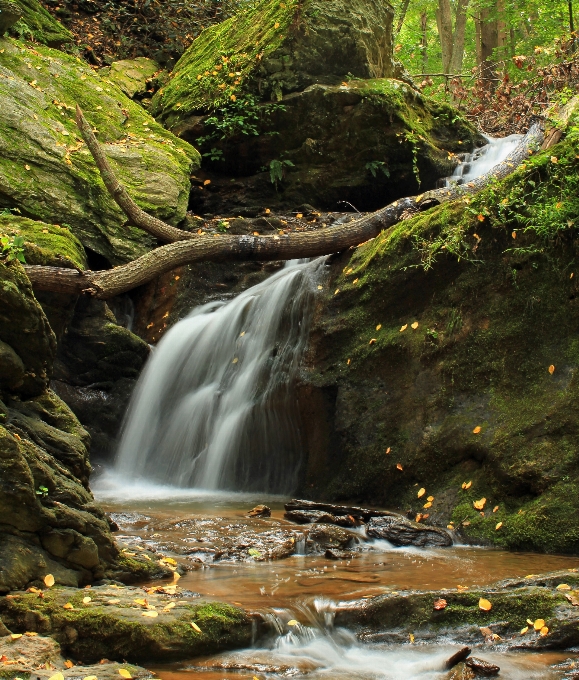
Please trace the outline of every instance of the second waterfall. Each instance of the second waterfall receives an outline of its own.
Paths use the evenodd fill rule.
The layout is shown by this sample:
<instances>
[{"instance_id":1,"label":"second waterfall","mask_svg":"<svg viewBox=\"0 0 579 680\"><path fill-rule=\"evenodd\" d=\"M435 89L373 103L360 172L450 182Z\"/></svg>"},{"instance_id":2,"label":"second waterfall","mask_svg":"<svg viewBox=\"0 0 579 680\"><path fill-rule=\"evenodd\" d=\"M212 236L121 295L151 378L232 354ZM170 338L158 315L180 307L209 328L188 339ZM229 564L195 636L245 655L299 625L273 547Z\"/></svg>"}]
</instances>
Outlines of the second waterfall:
<instances>
[{"instance_id":1,"label":"second waterfall","mask_svg":"<svg viewBox=\"0 0 579 680\"><path fill-rule=\"evenodd\" d=\"M141 478L182 487L287 493L297 484L302 455L298 410L293 388L307 342L312 308L324 265L324 257L311 262L291 261L280 271L226 303L210 303L197 308L168 332L155 350L141 377L130 405L117 456L116 471L124 477Z\"/></svg>"}]
</instances>

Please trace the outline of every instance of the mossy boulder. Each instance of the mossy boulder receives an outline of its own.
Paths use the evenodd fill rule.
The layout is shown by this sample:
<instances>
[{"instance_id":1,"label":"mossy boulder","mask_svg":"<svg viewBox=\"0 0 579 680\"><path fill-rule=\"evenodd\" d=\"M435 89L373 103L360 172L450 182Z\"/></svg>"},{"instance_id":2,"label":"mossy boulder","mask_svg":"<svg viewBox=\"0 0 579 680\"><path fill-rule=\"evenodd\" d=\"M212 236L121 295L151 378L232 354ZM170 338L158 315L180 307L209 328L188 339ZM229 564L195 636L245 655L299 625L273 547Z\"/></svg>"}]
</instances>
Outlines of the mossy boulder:
<instances>
[{"instance_id":1,"label":"mossy boulder","mask_svg":"<svg viewBox=\"0 0 579 680\"><path fill-rule=\"evenodd\" d=\"M199 154L188 144L176 138L155 122L139 105L132 101L112 82L101 78L89 67L70 55L37 45L32 45L5 38L0 40L0 94L3 103L0 112L0 207L18 208L25 216L66 227L87 247L102 255L114 264L133 259L154 246L154 240L139 229L128 225L125 217L107 193L93 160L79 135L75 122L75 105L79 104L95 129L109 159L128 191L142 208L174 224L180 223L186 213L190 186L188 173L199 164Z\"/></svg>"},{"instance_id":2,"label":"mossy boulder","mask_svg":"<svg viewBox=\"0 0 579 680\"><path fill-rule=\"evenodd\" d=\"M573 553L579 552L579 442L577 428L579 310L575 258L579 212L579 137L572 126L566 139L548 151L534 156L510 177L472 198L441 206L404 221L364 245L336 259L312 335L311 372L301 394L310 449L310 470L303 483L309 494L358 500L429 517L423 521L454 526L463 540L495 544L504 548ZM423 486L435 499L427 511L416 491Z\"/></svg>"},{"instance_id":3,"label":"mossy boulder","mask_svg":"<svg viewBox=\"0 0 579 680\"><path fill-rule=\"evenodd\" d=\"M2 35L10 28L22 17L22 7L12 0L0 0L0 35Z\"/></svg>"},{"instance_id":4,"label":"mossy boulder","mask_svg":"<svg viewBox=\"0 0 579 680\"><path fill-rule=\"evenodd\" d=\"M160 69L159 64L153 60L145 57L137 57L133 59L114 61L111 66L100 69L99 75L115 83L128 97L133 98L137 95L144 95L149 87L149 83L151 79Z\"/></svg>"},{"instance_id":5,"label":"mossy boulder","mask_svg":"<svg viewBox=\"0 0 579 680\"><path fill-rule=\"evenodd\" d=\"M220 603L197 603L158 593L146 594L140 589L99 586L88 591L65 588L57 588L45 592L42 600L35 594L19 593L0 599L0 614L11 630L19 632L32 631L55 638L67 656L90 663L105 658L117 661L172 661L232 648L249 646L252 635L252 620L243 609ZM92 598L89 603L82 603L87 594ZM72 608L63 608L69 602Z\"/></svg>"},{"instance_id":6,"label":"mossy boulder","mask_svg":"<svg viewBox=\"0 0 579 680\"><path fill-rule=\"evenodd\" d=\"M27 38L32 38L35 42L52 47L59 47L66 43L71 43L75 40L73 34L52 16L38 0L11 0L20 10L19 21L10 27L12 33ZM4 33L0 26L0 36Z\"/></svg>"},{"instance_id":7,"label":"mossy boulder","mask_svg":"<svg viewBox=\"0 0 579 680\"><path fill-rule=\"evenodd\" d=\"M394 638L398 635L402 640L412 633L416 641L442 639L465 643L501 644L503 648L518 649L566 649L574 647L579 641L579 611L571 602L576 596L579 579L576 573L567 571L528 577L522 581L504 581L484 589L468 588L437 591L414 591L396 592L360 600L341 603L336 615L335 624L356 629L371 640L373 634L382 632ZM527 622L542 622L536 629ZM441 599L445 601L444 606L433 606Z\"/></svg>"},{"instance_id":8,"label":"mossy boulder","mask_svg":"<svg viewBox=\"0 0 579 680\"><path fill-rule=\"evenodd\" d=\"M395 76L399 73L392 61L392 6L375 0L290 0L281 3L276 0L261 0L222 23L211 27L202 32L176 65L169 82L154 96L152 111L171 128L181 123L189 116L210 110L234 97L251 92L267 99L278 100L285 94L302 90L314 83L337 84L349 74L359 78L378 78Z\"/></svg>"}]
</instances>

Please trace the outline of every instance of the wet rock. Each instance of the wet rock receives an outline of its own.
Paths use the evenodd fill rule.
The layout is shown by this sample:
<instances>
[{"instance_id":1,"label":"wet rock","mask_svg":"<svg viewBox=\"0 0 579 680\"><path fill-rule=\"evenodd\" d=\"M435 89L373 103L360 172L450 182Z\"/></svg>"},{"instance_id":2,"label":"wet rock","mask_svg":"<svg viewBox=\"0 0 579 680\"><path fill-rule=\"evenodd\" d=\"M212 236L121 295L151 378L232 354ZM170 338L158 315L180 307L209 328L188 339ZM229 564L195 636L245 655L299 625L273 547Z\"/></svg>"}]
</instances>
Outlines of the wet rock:
<instances>
[{"instance_id":1,"label":"wet rock","mask_svg":"<svg viewBox=\"0 0 579 680\"><path fill-rule=\"evenodd\" d=\"M353 558L357 556L357 553L350 551L333 548L328 548L325 552L324 556L328 559L335 560L348 560Z\"/></svg>"},{"instance_id":2,"label":"wet rock","mask_svg":"<svg viewBox=\"0 0 579 680\"><path fill-rule=\"evenodd\" d=\"M188 658L201 654L210 654L224 649L248 646L251 641L252 623L250 617L242 609L219 603L193 604L171 595L128 587L98 586L89 590L62 588L45 591L43 599L32 593L16 593L11 596L0 598L0 616L14 632L37 632L54 638L61 646L63 653L75 659L81 659L86 663L95 663L104 658L121 661L168 661ZM190 624L194 621L201 631L196 631ZM89 603L82 602L87 595L91 598ZM73 608L63 608L69 602ZM164 608L170 604L176 604L171 608ZM180 591L176 597L183 597Z\"/></svg>"},{"instance_id":3,"label":"wet rock","mask_svg":"<svg viewBox=\"0 0 579 680\"><path fill-rule=\"evenodd\" d=\"M11 631L6 627L2 621L1 617L0 620L0 638L4 636L5 636L9 635Z\"/></svg>"},{"instance_id":4,"label":"wet rock","mask_svg":"<svg viewBox=\"0 0 579 680\"><path fill-rule=\"evenodd\" d=\"M312 551L323 551L336 548L342 550L349 548L357 542L357 537L344 529L335 526L323 524L313 526L307 530L307 545L312 548Z\"/></svg>"},{"instance_id":5,"label":"wet rock","mask_svg":"<svg viewBox=\"0 0 579 680\"><path fill-rule=\"evenodd\" d=\"M463 663L460 663L456 668L449 672L448 676L445 676L445 680L476 680L476 675L474 671Z\"/></svg>"},{"instance_id":6,"label":"wet rock","mask_svg":"<svg viewBox=\"0 0 579 680\"><path fill-rule=\"evenodd\" d=\"M500 671L500 667L496 665L476 657L471 657L465 661L465 666L475 672L475 675L487 677L492 677L498 675Z\"/></svg>"},{"instance_id":7,"label":"wet rock","mask_svg":"<svg viewBox=\"0 0 579 680\"><path fill-rule=\"evenodd\" d=\"M26 659L26 665L31 668L46 664L59 667L64 665L64 660L61 656L60 646L52 637L36 636L25 635L15 640L11 638L0 638L0 658L5 656L8 661L14 661Z\"/></svg>"},{"instance_id":8,"label":"wet rock","mask_svg":"<svg viewBox=\"0 0 579 680\"><path fill-rule=\"evenodd\" d=\"M400 515L388 511L371 509L354 506L346 506L329 503L318 502L299 499L294 499L284 505L286 512L298 512L310 513L322 511L330 516L339 517L350 516L361 521L365 522L369 521L371 517L401 517ZM304 518L311 515L305 514Z\"/></svg>"},{"instance_id":9,"label":"wet rock","mask_svg":"<svg viewBox=\"0 0 579 680\"><path fill-rule=\"evenodd\" d=\"M268 506L264 505L258 505L252 509L248 514L248 516L253 517L271 517L271 510Z\"/></svg>"},{"instance_id":10,"label":"wet rock","mask_svg":"<svg viewBox=\"0 0 579 680\"><path fill-rule=\"evenodd\" d=\"M137 57L134 59L126 59L113 62L110 67L106 67L99 70L99 75L113 82L130 98L145 94L149 88L149 81L160 69L159 64L153 60L145 57Z\"/></svg>"},{"instance_id":11,"label":"wet rock","mask_svg":"<svg viewBox=\"0 0 579 680\"><path fill-rule=\"evenodd\" d=\"M189 145L165 130L136 103L131 100L112 83L101 78L71 55L39 45L24 45L7 38L0 38L0 97L3 104L0 112L0 207L18 208L28 216L54 224L66 223L85 246L115 264L134 259L155 245L155 240L141 230L126 224L126 218L106 191L92 157L82 143L74 119L74 104L79 104L94 127L98 128L105 153L131 195L142 208L175 224L184 219L188 206L190 169L199 165L199 154ZM30 71L34 70L34 88L30 84Z\"/></svg>"},{"instance_id":12,"label":"wet rock","mask_svg":"<svg viewBox=\"0 0 579 680\"><path fill-rule=\"evenodd\" d=\"M460 649L448 659L445 663L445 668L450 669L454 668L457 664L465 660L470 654L472 650L467 646L465 646Z\"/></svg>"},{"instance_id":13,"label":"wet rock","mask_svg":"<svg viewBox=\"0 0 579 680\"><path fill-rule=\"evenodd\" d=\"M438 547L447 547L453 544L452 538L445 530L434 527L430 527L407 519L401 517L388 517L372 518L367 525L367 535L376 538L384 539L397 546Z\"/></svg>"},{"instance_id":14,"label":"wet rock","mask_svg":"<svg viewBox=\"0 0 579 680\"><path fill-rule=\"evenodd\" d=\"M23 382L25 372L25 368L21 359L15 351L7 344L0 341L0 389L14 389L21 386Z\"/></svg>"}]
</instances>

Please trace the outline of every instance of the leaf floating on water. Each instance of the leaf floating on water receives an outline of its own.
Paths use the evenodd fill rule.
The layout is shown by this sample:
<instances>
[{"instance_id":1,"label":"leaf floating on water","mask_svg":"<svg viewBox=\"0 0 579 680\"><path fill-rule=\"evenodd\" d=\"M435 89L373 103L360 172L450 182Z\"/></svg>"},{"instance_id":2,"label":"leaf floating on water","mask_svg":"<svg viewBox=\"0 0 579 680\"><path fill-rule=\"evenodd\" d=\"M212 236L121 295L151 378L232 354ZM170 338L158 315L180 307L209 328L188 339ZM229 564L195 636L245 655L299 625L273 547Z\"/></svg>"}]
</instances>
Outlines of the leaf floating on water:
<instances>
[{"instance_id":1,"label":"leaf floating on water","mask_svg":"<svg viewBox=\"0 0 579 680\"><path fill-rule=\"evenodd\" d=\"M396 467L399 471L403 471L403 467L399 462L398 464L397 462Z\"/></svg>"},{"instance_id":2,"label":"leaf floating on water","mask_svg":"<svg viewBox=\"0 0 579 680\"><path fill-rule=\"evenodd\" d=\"M289 621L288 622L287 626L294 626L298 625L298 621L294 619L293 619Z\"/></svg>"},{"instance_id":3,"label":"leaf floating on water","mask_svg":"<svg viewBox=\"0 0 579 680\"><path fill-rule=\"evenodd\" d=\"M503 522L501 521L496 524L495 530L500 530L503 525Z\"/></svg>"},{"instance_id":4,"label":"leaf floating on water","mask_svg":"<svg viewBox=\"0 0 579 680\"><path fill-rule=\"evenodd\" d=\"M555 370L555 366L554 365L550 365L548 369L549 372L552 376Z\"/></svg>"},{"instance_id":5,"label":"leaf floating on water","mask_svg":"<svg viewBox=\"0 0 579 680\"><path fill-rule=\"evenodd\" d=\"M119 675L127 680L132 680L132 675L127 669L121 668L118 671Z\"/></svg>"},{"instance_id":6,"label":"leaf floating on water","mask_svg":"<svg viewBox=\"0 0 579 680\"><path fill-rule=\"evenodd\" d=\"M44 578L44 582L45 586L50 587L54 586L55 582L55 577L51 574L47 574Z\"/></svg>"},{"instance_id":7,"label":"leaf floating on water","mask_svg":"<svg viewBox=\"0 0 579 680\"><path fill-rule=\"evenodd\" d=\"M196 632L201 633L202 633L201 629L199 627L195 622L191 622L191 626Z\"/></svg>"},{"instance_id":8,"label":"leaf floating on water","mask_svg":"<svg viewBox=\"0 0 579 680\"><path fill-rule=\"evenodd\" d=\"M488 600L484 598L480 598L479 601L479 608L483 611L490 611L492 608L492 603Z\"/></svg>"},{"instance_id":9,"label":"leaf floating on water","mask_svg":"<svg viewBox=\"0 0 579 680\"><path fill-rule=\"evenodd\" d=\"M473 434L478 434L480 433L482 428L480 426L476 426L473 430Z\"/></svg>"},{"instance_id":10,"label":"leaf floating on water","mask_svg":"<svg viewBox=\"0 0 579 680\"><path fill-rule=\"evenodd\" d=\"M571 590L571 587L567 584L560 584L555 588L558 590Z\"/></svg>"},{"instance_id":11,"label":"leaf floating on water","mask_svg":"<svg viewBox=\"0 0 579 680\"><path fill-rule=\"evenodd\" d=\"M545 625L545 621L542 619L538 619L534 621L533 626L536 631L540 631Z\"/></svg>"},{"instance_id":12,"label":"leaf floating on water","mask_svg":"<svg viewBox=\"0 0 579 680\"><path fill-rule=\"evenodd\" d=\"M399 332L403 332L408 328L408 324L406 324L401 327Z\"/></svg>"},{"instance_id":13,"label":"leaf floating on water","mask_svg":"<svg viewBox=\"0 0 579 680\"><path fill-rule=\"evenodd\" d=\"M483 497L479 500L473 502L473 507L477 510L482 511L486 503L487 499Z\"/></svg>"},{"instance_id":14,"label":"leaf floating on water","mask_svg":"<svg viewBox=\"0 0 579 680\"><path fill-rule=\"evenodd\" d=\"M447 606L447 601L444 599L440 598L434 601L433 608L436 610L442 610L446 608Z\"/></svg>"},{"instance_id":15,"label":"leaf floating on water","mask_svg":"<svg viewBox=\"0 0 579 680\"><path fill-rule=\"evenodd\" d=\"M417 497L420 498L426 493L426 492L425 488L421 488L418 492Z\"/></svg>"}]
</instances>

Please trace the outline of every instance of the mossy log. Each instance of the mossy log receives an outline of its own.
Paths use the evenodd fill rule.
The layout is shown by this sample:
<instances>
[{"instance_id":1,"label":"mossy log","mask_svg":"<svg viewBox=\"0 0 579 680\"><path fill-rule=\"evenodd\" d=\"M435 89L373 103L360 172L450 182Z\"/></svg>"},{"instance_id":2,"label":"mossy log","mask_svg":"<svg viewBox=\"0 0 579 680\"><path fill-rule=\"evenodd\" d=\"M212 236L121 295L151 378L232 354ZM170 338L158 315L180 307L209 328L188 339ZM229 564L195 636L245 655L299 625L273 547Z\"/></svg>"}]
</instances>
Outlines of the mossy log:
<instances>
[{"instance_id":1,"label":"mossy log","mask_svg":"<svg viewBox=\"0 0 579 680\"><path fill-rule=\"evenodd\" d=\"M129 263L104 271L83 271L53 267L24 266L35 290L53 291L72 294L88 293L102 299L107 299L128 291L180 266L200 261L268 261L321 256L343 251L376 237L379 233L415 213L480 191L491 183L508 175L541 146L544 138L543 126L539 121L533 124L517 148L502 162L480 177L467 184L432 190L417 196L400 199L375 212L343 225L321 229L313 232L268 236L198 235L175 228L149 215L137 206L115 176L88 124L78 108L77 123L101 173L104 183L114 199L134 224L161 240L170 242Z\"/></svg>"}]
</instances>

